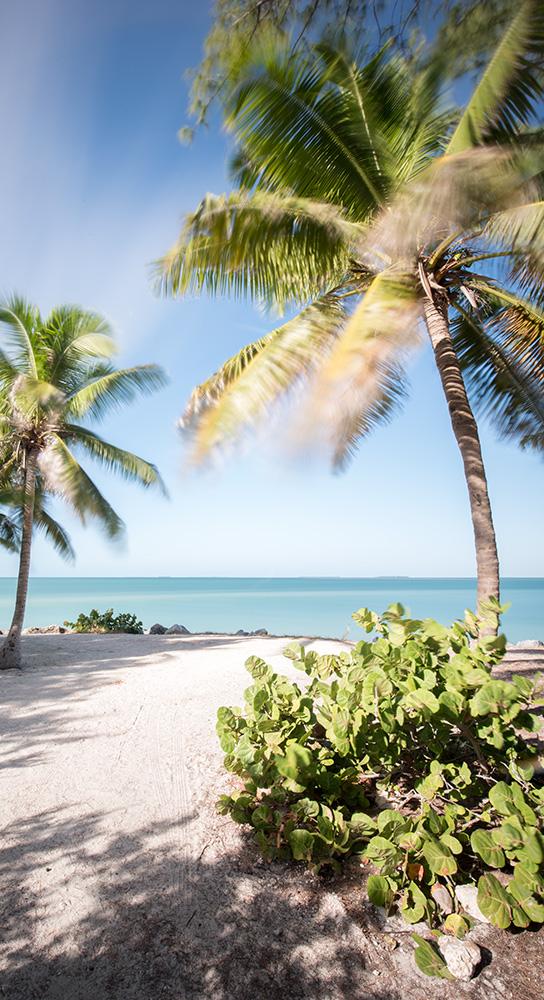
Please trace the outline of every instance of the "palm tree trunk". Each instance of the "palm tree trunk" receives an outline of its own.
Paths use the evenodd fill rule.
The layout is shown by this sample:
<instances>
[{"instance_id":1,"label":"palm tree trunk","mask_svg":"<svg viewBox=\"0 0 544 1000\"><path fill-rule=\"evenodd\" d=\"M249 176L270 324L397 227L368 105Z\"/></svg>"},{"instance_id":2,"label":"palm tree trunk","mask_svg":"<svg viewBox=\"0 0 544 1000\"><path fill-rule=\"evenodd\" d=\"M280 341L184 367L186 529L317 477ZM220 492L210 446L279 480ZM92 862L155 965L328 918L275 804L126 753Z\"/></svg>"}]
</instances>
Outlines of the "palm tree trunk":
<instances>
[{"instance_id":1,"label":"palm tree trunk","mask_svg":"<svg viewBox=\"0 0 544 1000\"><path fill-rule=\"evenodd\" d=\"M7 636L0 651L0 669L21 668L21 636L26 606L30 566L33 523L34 517L37 461L37 451L29 450L26 454L24 489L24 499L23 522L15 606L12 622Z\"/></svg>"},{"instance_id":2,"label":"palm tree trunk","mask_svg":"<svg viewBox=\"0 0 544 1000\"><path fill-rule=\"evenodd\" d=\"M496 634L498 627L498 617L485 608L485 602L492 598L500 599L499 561L486 476L477 425L468 398L458 358L454 348L449 328L447 299L438 298L435 292L432 300L427 297L424 308L426 323L443 389L448 405L452 427L462 457L470 503L475 542L478 580L477 595L478 612L482 619L480 634Z\"/></svg>"}]
</instances>

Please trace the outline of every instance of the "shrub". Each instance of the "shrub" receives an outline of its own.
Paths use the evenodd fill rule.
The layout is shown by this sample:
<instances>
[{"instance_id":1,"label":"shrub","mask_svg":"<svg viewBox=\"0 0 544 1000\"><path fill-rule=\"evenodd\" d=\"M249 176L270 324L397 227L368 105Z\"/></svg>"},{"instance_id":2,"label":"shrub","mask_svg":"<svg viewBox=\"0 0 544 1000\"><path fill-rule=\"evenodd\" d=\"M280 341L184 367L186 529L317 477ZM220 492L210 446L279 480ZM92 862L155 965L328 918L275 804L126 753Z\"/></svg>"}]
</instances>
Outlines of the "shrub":
<instances>
[{"instance_id":1,"label":"shrub","mask_svg":"<svg viewBox=\"0 0 544 1000\"><path fill-rule=\"evenodd\" d=\"M314 870L333 865L350 853L360 853L370 874L367 885L369 900L387 909L398 908L408 924L422 921L461 938L471 924L455 899L455 884L477 883L479 908L497 927L526 927L531 921L544 922L544 790L534 773L525 736L538 731L535 684L522 676L509 682L492 678L491 670L505 652L505 637L477 639L477 623L473 614L447 628L432 620L418 621L407 618L401 605L392 605L381 618L364 608L353 616L366 632L378 634L374 641L360 641L350 653L320 655L295 644L284 652L308 678L302 686L275 672L262 660L252 656L245 665L254 681L245 692L245 708L219 708L217 728L227 768L241 779L242 788L219 799L218 810L253 828L258 845L266 858L306 861ZM437 962L420 943L416 959L428 968Z\"/></svg>"},{"instance_id":2,"label":"shrub","mask_svg":"<svg viewBox=\"0 0 544 1000\"><path fill-rule=\"evenodd\" d=\"M75 622L64 621L64 624L74 631L80 633L120 633L143 634L143 624L133 613L121 613L115 616L112 608L102 613L93 608L89 614L81 613Z\"/></svg>"}]
</instances>

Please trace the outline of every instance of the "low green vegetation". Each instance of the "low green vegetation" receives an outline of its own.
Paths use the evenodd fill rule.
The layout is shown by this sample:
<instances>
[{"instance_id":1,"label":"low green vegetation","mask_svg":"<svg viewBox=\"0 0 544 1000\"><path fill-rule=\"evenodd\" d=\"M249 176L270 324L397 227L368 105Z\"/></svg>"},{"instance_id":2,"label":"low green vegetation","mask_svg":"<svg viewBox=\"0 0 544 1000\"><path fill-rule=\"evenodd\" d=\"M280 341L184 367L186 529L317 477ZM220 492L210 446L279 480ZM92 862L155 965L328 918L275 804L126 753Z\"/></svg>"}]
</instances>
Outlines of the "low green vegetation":
<instances>
[{"instance_id":1,"label":"low green vegetation","mask_svg":"<svg viewBox=\"0 0 544 1000\"><path fill-rule=\"evenodd\" d=\"M425 920L429 926L461 938L472 923L456 897L455 887L462 884L477 884L477 903L484 916L501 929L544 922L544 788L536 773L537 755L528 751L528 736L538 731L538 683L517 675L511 682L493 678L491 671L505 653L505 636L475 640L479 626L473 614L447 628L432 620L410 620L401 605L393 605L380 617L365 609L352 616L375 641L360 641L351 652L323 655L292 644L284 653L308 679L300 686L254 656L246 662L253 683L245 691L245 708L219 708L217 727L227 770L240 777L241 789L220 798L218 809L240 823L250 825L265 858L305 861L315 870L337 866L345 856L358 853L368 874L367 889L371 902L388 910L398 909L409 925ZM441 962L439 955L419 942L415 959L428 970Z\"/></svg>"},{"instance_id":2,"label":"low green vegetation","mask_svg":"<svg viewBox=\"0 0 544 1000\"><path fill-rule=\"evenodd\" d=\"M92 609L89 614L81 613L75 622L66 621L63 623L73 631L80 633L120 633L143 634L143 623L137 619L135 614L126 612L115 615L112 608L100 613L97 609Z\"/></svg>"}]
</instances>

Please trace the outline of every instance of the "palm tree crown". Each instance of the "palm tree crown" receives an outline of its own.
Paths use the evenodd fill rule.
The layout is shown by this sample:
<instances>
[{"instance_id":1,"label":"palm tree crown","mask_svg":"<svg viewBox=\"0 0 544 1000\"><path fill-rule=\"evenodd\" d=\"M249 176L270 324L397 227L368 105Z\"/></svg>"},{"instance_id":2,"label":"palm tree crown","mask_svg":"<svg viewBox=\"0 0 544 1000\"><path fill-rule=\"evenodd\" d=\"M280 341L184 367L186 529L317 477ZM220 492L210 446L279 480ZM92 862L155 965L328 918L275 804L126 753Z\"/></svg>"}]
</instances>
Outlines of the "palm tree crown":
<instances>
[{"instance_id":1,"label":"palm tree crown","mask_svg":"<svg viewBox=\"0 0 544 1000\"><path fill-rule=\"evenodd\" d=\"M133 400L139 393L152 391L165 384L162 370L153 364L117 370L110 362L116 348L108 324L100 315L70 306L56 308L47 316L16 295L0 305L0 324L3 330L5 349L0 351L0 506L3 510L0 526L5 545L21 551L18 591L14 621L2 651L4 665L17 665L20 659L19 642L27 590L32 528L42 528L63 556L73 555L66 533L47 511L46 498L50 495L65 499L84 523L89 517L96 518L112 539L122 531L122 521L80 463L77 452L82 451L106 467L143 486L163 486L155 465L110 443L85 426L86 421L96 421L107 412Z\"/></svg>"},{"instance_id":2,"label":"palm tree crown","mask_svg":"<svg viewBox=\"0 0 544 1000\"><path fill-rule=\"evenodd\" d=\"M295 58L273 42L255 51L227 103L227 121L238 143L232 169L240 187L230 195L206 198L186 222L178 243L157 266L163 291L176 295L202 290L247 295L278 308L303 307L297 315L226 362L190 399L182 423L194 432L197 456L235 436L301 380L308 380L312 434L319 422L333 450L335 464L342 465L362 437L391 414L406 393L406 357L421 343L423 319L431 340L465 466L473 516L486 506L488 558L497 559L479 441L465 385L474 406L493 420L500 433L527 447L544 447L542 276L544 272L544 215L539 134L529 127L542 92L534 55L544 53L544 14L537 0L526 0L517 13L466 106L460 112L444 103L446 80L438 53L417 71L400 56L384 51L362 67L342 50L322 43L310 59ZM498 565L479 593L498 594ZM471 423L472 456L462 449L462 438ZM445 379L452 366L458 369L455 386Z\"/></svg>"}]
</instances>

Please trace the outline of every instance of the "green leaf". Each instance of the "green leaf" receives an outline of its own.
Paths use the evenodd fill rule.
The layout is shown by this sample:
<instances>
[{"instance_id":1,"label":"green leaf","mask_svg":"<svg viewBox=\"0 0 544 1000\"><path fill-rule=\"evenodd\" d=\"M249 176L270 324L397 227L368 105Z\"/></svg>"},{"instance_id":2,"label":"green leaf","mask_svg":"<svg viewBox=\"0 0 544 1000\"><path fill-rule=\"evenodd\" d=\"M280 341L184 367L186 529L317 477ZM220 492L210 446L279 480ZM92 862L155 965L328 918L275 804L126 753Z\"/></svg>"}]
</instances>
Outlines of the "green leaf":
<instances>
[{"instance_id":1,"label":"green leaf","mask_svg":"<svg viewBox=\"0 0 544 1000\"><path fill-rule=\"evenodd\" d=\"M415 882L411 881L401 896L400 907L403 918L409 923L416 923L422 920L426 914L429 902L424 894Z\"/></svg>"},{"instance_id":2,"label":"green leaf","mask_svg":"<svg viewBox=\"0 0 544 1000\"><path fill-rule=\"evenodd\" d=\"M500 681L490 681L478 690L470 702L470 709L473 716L482 716L490 714L499 713L501 709L510 705L516 700L518 696L516 690L511 685L506 682Z\"/></svg>"},{"instance_id":3,"label":"green leaf","mask_svg":"<svg viewBox=\"0 0 544 1000\"><path fill-rule=\"evenodd\" d=\"M259 828L264 828L270 825L272 821L272 811L269 806L261 805L254 809L251 815L251 822L254 827Z\"/></svg>"},{"instance_id":4,"label":"green leaf","mask_svg":"<svg viewBox=\"0 0 544 1000\"><path fill-rule=\"evenodd\" d=\"M364 700L372 705L379 703L382 698L386 698L393 692L393 685L383 670L376 668L367 671L365 675L362 690L362 695Z\"/></svg>"},{"instance_id":5,"label":"green leaf","mask_svg":"<svg viewBox=\"0 0 544 1000\"><path fill-rule=\"evenodd\" d=\"M530 920L539 923L544 923L544 903L538 901L534 896L535 891L543 892L543 888L537 877L532 876L521 869L519 865L516 865L513 878L509 883L508 888L508 892L521 907Z\"/></svg>"},{"instance_id":6,"label":"green leaf","mask_svg":"<svg viewBox=\"0 0 544 1000\"><path fill-rule=\"evenodd\" d=\"M246 659L245 664L246 669L255 680L258 680L267 678L272 674L271 669L267 663L260 657L253 655Z\"/></svg>"},{"instance_id":7,"label":"green leaf","mask_svg":"<svg viewBox=\"0 0 544 1000\"><path fill-rule=\"evenodd\" d=\"M496 926L503 929L509 927L512 921L512 902L508 894L496 877L490 873L480 877L478 884L478 905L482 913Z\"/></svg>"},{"instance_id":8,"label":"green leaf","mask_svg":"<svg viewBox=\"0 0 544 1000\"><path fill-rule=\"evenodd\" d=\"M513 816L508 820L502 822L500 826L492 831L492 837L494 842L504 849L510 851L522 844L524 837L524 831L517 816Z\"/></svg>"},{"instance_id":9,"label":"green leaf","mask_svg":"<svg viewBox=\"0 0 544 1000\"><path fill-rule=\"evenodd\" d=\"M430 774L416 786L418 792L421 796L429 801L433 800L437 794L444 786L444 780L441 774L437 773L435 774Z\"/></svg>"},{"instance_id":10,"label":"green leaf","mask_svg":"<svg viewBox=\"0 0 544 1000\"><path fill-rule=\"evenodd\" d=\"M370 902L377 906L388 910L394 900L395 892L391 879L381 875L370 875L367 882L367 891Z\"/></svg>"},{"instance_id":11,"label":"green leaf","mask_svg":"<svg viewBox=\"0 0 544 1000\"><path fill-rule=\"evenodd\" d=\"M432 872L438 875L444 876L454 874L457 870L457 863L449 847L440 840L429 835L428 838L423 845L422 852Z\"/></svg>"},{"instance_id":12,"label":"green leaf","mask_svg":"<svg viewBox=\"0 0 544 1000\"><path fill-rule=\"evenodd\" d=\"M314 842L314 835L307 830L299 828L294 828L288 835L288 840L293 856L294 860L311 860Z\"/></svg>"},{"instance_id":13,"label":"green leaf","mask_svg":"<svg viewBox=\"0 0 544 1000\"><path fill-rule=\"evenodd\" d=\"M520 816L528 823L532 825L535 825L539 822L535 812L528 804L521 788L519 784L514 783L511 787L512 800L515 808Z\"/></svg>"},{"instance_id":14,"label":"green leaf","mask_svg":"<svg viewBox=\"0 0 544 1000\"><path fill-rule=\"evenodd\" d=\"M389 838L398 830L404 827L406 823L406 819L401 813L396 810L390 809L385 809L380 811L377 818L377 826L380 834L387 830L386 836Z\"/></svg>"},{"instance_id":15,"label":"green leaf","mask_svg":"<svg viewBox=\"0 0 544 1000\"><path fill-rule=\"evenodd\" d=\"M451 852L455 855L461 854L463 850L463 846L460 840L452 835L448 833L444 833L440 836L440 840L442 844L448 847Z\"/></svg>"},{"instance_id":16,"label":"green leaf","mask_svg":"<svg viewBox=\"0 0 544 1000\"><path fill-rule=\"evenodd\" d=\"M515 812L513 802L511 788L505 781L498 781L491 789L489 793L489 799L494 808L502 815L508 816Z\"/></svg>"},{"instance_id":17,"label":"green leaf","mask_svg":"<svg viewBox=\"0 0 544 1000\"><path fill-rule=\"evenodd\" d=\"M521 788L516 782L510 785L502 781L496 783L490 790L489 795L489 799L494 808L502 815L509 816L517 816L522 818L526 822L532 825L536 825L538 821L537 817L534 811L527 803Z\"/></svg>"},{"instance_id":18,"label":"green leaf","mask_svg":"<svg viewBox=\"0 0 544 1000\"><path fill-rule=\"evenodd\" d=\"M333 844L335 839L335 830L334 825L328 817L323 815L319 815L316 821L319 834L324 841L329 844Z\"/></svg>"},{"instance_id":19,"label":"green leaf","mask_svg":"<svg viewBox=\"0 0 544 1000\"><path fill-rule=\"evenodd\" d=\"M292 743L287 746L285 756L276 758L276 765L280 774L295 781L309 769L312 763L312 754L303 746L296 743Z\"/></svg>"},{"instance_id":20,"label":"green leaf","mask_svg":"<svg viewBox=\"0 0 544 1000\"><path fill-rule=\"evenodd\" d=\"M427 941L419 935L414 933L412 936L417 945L414 955L417 966L423 973L429 976L450 980L454 979L453 975L449 971L445 962L435 946Z\"/></svg>"},{"instance_id":21,"label":"green leaf","mask_svg":"<svg viewBox=\"0 0 544 1000\"><path fill-rule=\"evenodd\" d=\"M394 843L380 836L374 836L367 845L363 856L368 860L374 863L384 872L393 871L402 857L401 853Z\"/></svg>"},{"instance_id":22,"label":"green leaf","mask_svg":"<svg viewBox=\"0 0 544 1000\"><path fill-rule=\"evenodd\" d=\"M506 860L503 850L496 843L491 832L483 829L477 829L472 832L470 840L473 849L483 860L490 868L500 868L504 867Z\"/></svg>"},{"instance_id":23,"label":"green leaf","mask_svg":"<svg viewBox=\"0 0 544 1000\"><path fill-rule=\"evenodd\" d=\"M419 709L426 709L433 714L437 713L440 709L440 703L436 696L431 691L426 688L419 688L416 690L408 693L403 700L403 704L407 707Z\"/></svg>"},{"instance_id":24,"label":"green leaf","mask_svg":"<svg viewBox=\"0 0 544 1000\"><path fill-rule=\"evenodd\" d=\"M300 643L295 642L291 643L283 649L283 656L294 661L300 660L304 658L304 649Z\"/></svg>"},{"instance_id":25,"label":"green leaf","mask_svg":"<svg viewBox=\"0 0 544 1000\"><path fill-rule=\"evenodd\" d=\"M450 913L446 918L444 922L444 928L445 932L452 935L457 938L462 939L466 934L469 929L469 924L463 917L456 913Z\"/></svg>"},{"instance_id":26,"label":"green leaf","mask_svg":"<svg viewBox=\"0 0 544 1000\"><path fill-rule=\"evenodd\" d=\"M373 836L376 830L376 822L369 816L365 813L360 812L352 814L350 821L350 826L353 836L358 839Z\"/></svg>"},{"instance_id":27,"label":"green leaf","mask_svg":"<svg viewBox=\"0 0 544 1000\"><path fill-rule=\"evenodd\" d=\"M544 860L544 838L540 832L536 830L531 830L526 832L523 844L517 851L520 860L526 860L540 865Z\"/></svg>"}]
</instances>

